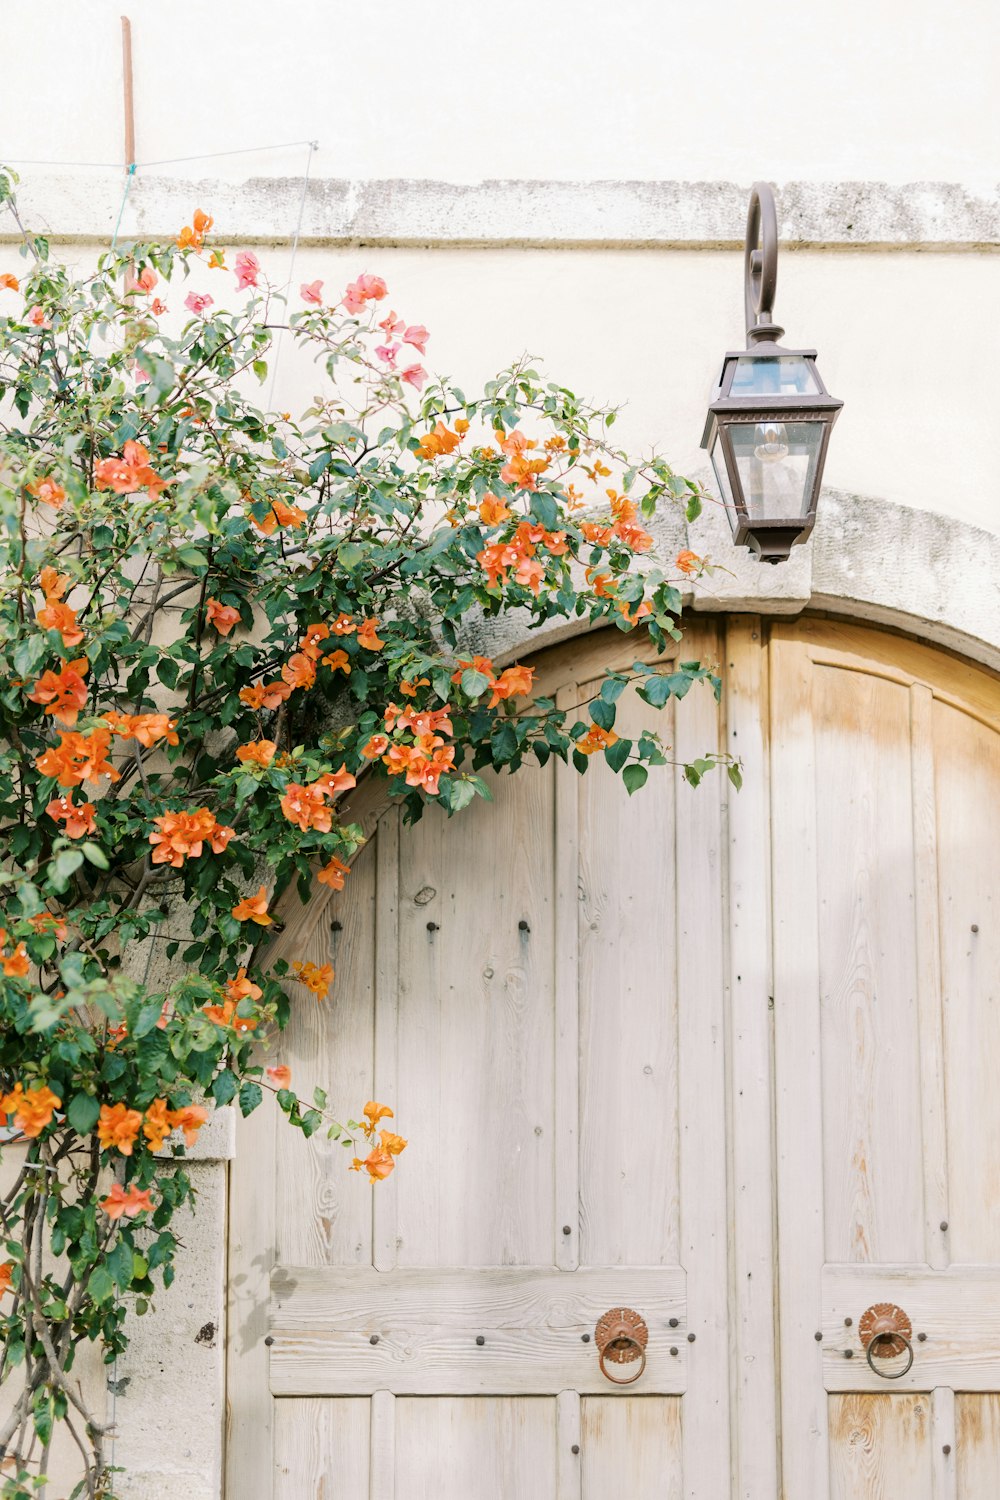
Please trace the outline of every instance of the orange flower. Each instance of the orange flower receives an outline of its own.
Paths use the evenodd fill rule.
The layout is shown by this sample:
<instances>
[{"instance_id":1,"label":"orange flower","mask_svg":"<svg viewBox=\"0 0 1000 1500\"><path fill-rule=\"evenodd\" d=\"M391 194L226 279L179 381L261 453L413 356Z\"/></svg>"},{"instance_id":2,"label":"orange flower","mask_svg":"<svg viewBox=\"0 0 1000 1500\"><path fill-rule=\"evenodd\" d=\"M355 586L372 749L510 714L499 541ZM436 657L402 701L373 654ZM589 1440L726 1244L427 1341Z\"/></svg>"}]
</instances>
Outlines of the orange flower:
<instances>
[{"instance_id":1,"label":"orange flower","mask_svg":"<svg viewBox=\"0 0 1000 1500\"><path fill-rule=\"evenodd\" d=\"M227 636L234 627L239 623L241 618L239 610L232 606L224 605L218 600L213 597L208 599L206 613L208 621L213 625L220 635Z\"/></svg>"},{"instance_id":2,"label":"orange flower","mask_svg":"<svg viewBox=\"0 0 1000 1500\"><path fill-rule=\"evenodd\" d=\"M84 640L84 633L77 623L76 612L63 602L55 598L47 598L45 606L36 612L37 621L45 630L55 630L60 633L63 645L68 648L76 647Z\"/></svg>"},{"instance_id":3,"label":"orange flower","mask_svg":"<svg viewBox=\"0 0 1000 1500\"><path fill-rule=\"evenodd\" d=\"M312 659L304 653L295 653L281 669L282 679L293 689L298 688L309 689L316 681L316 668Z\"/></svg>"},{"instance_id":4,"label":"orange flower","mask_svg":"<svg viewBox=\"0 0 1000 1500\"><path fill-rule=\"evenodd\" d=\"M209 1110L203 1106L190 1105L171 1111L170 1118L172 1127L181 1130L184 1136L185 1143L189 1148L195 1144L198 1132L209 1116Z\"/></svg>"},{"instance_id":5,"label":"orange flower","mask_svg":"<svg viewBox=\"0 0 1000 1500\"><path fill-rule=\"evenodd\" d=\"M120 1102L113 1105L101 1105L97 1128L97 1133L100 1145L103 1150L117 1149L122 1155L131 1156L143 1119L140 1111L127 1108L126 1104Z\"/></svg>"},{"instance_id":6,"label":"orange flower","mask_svg":"<svg viewBox=\"0 0 1000 1500\"><path fill-rule=\"evenodd\" d=\"M118 1221L124 1216L131 1219L144 1212L151 1212L153 1208L151 1197L152 1189L140 1190L133 1184L127 1193L120 1183L116 1182L112 1186L108 1197L100 1201L99 1206L111 1221Z\"/></svg>"},{"instance_id":7,"label":"orange flower","mask_svg":"<svg viewBox=\"0 0 1000 1500\"><path fill-rule=\"evenodd\" d=\"M22 1084L18 1081L12 1092L0 1098L0 1114L13 1115L15 1127L27 1138L37 1138L52 1120L55 1109L63 1102L45 1085L35 1085L25 1091Z\"/></svg>"},{"instance_id":8,"label":"orange flower","mask_svg":"<svg viewBox=\"0 0 1000 1500\"><path fill-rule=\"evenodd\" d=\"M406 785L420 787L429 796L439 795L439 777L453 769L455 750L450 746L435 750L432 756L417 754L411 756L406 771Z\"/></svg>"},{"instance_id":9,"label":"orange flower","mask_svg":"<svg viewBox=\"0 0 1000 1500\"><path fill-rule=\"evenodd\" d=\"M366 1119L361 1128L370 1139L380 1121L385 1118L394 1118L394 1112L387 1106L374 1101L369 1101L364 1105L363 1114Z\"/></svg>"},{"instance_id":10,"label":"orange flower","mask_svg":"<svg viewBox=\"0 0 1000 1500\"><path fill-rule=\"evenodd\" d=\"M68 574L61 573L47 564L39 574L39 584L48 602L62 598L70 584L70 579Z\"/></svg>"},{"instance_id":11,"label":"orange flower","mask_svg":"<svg viewBox=\"0 0 1000 1500\"><path fill-rule=\"evenodd\" d=\"M193 226L183 226L178 237L177 242L179 248L193 248L200 251L203 244L205 234L210 230L214 222L213 218L196 208L193 218Z\"/></svg>"},{"instance_id":12,"label":"orange flower","mask_svg":"<svg viewBox=\"0 0 1000 1500\"><path fill-rule=\"evenodd\" d=\"M96 782L105 773L114 781L120 779L119 774L105 758L111 741L111 731L107 729L96 729L85 735L72 731L60 732L60 745L49 749L35 760L34 765L43 775L56 778L60 786L67 788L79 785L85 781Z\"/></svg>"},{"instance_id":13,"label":"orange flower","mask_svg":"<svg viewBox=\"0 0 1000 1500\"><path fill-rule=\"evenodd\" d=\"M292 966L298 982L309 989L315 994L318 1001L326 997L334 977L334 971L331 965L327 964L318 966L310 962L294 962Z\"/></svg>"},{"instance_id":14,"label":"orange flower","mask_svg":"<svg viewBox=\"0 0 1000 1500\"><path fill-rule=\"evenodd\" d=\"M265 887L263 883L255 896L245 898L232 909L232 916L238 921L251 921L258 925L264 926L273 924L273 919L267 912L268 900Z\"/></svg>"},{"instance_id":15,"label":"orange flower","mask_svg":"<svg viewBox=\"0 0 1000 1500\"><path fill-rule=\"evenodd\" d=\"M241 745L236 752L236 757L240 762L256 764L265 767L269 766L275 755L277 748L276 742L265 739Z\"/></svg>"},{"instance_id":16,"label":"orange flower","mask_svg":"<svg viewBox=\"0 0 1000 1500\"><path fill-rule=\"evenodd\" d=\"M272 710L291 696L292 688L289 684L279 680L248 688L240 689L239 699L255 710L265 709Z\"/></svg>"},{"instance_id":17,"label":"orange flower","mask_svg":"<svg viewBox=\"0 0 1000 1500\"><path fill-rule=\"evenodd\" d=\"M199 858L207 841L214 853L223 853L235 831L233 828L219 824L209 808L203 807L192 812L169 812L152 820L158 831L149 834L149 843L154 846L151 860L153 864L169 864L175 868L181 868L187 858Z\"/></svg>"},{"instance_id":18,"label":"orange flower","mask_svg":"<svg viewBox=\"0 0 1000 1500\"><path fill-rule=\"evenodd\" d=\"M518 488L533 491L537 490L537 477L549 467L550 460L546 458L530 459L526 457L527 450L536 447L534 440L530 440L516 430L510 437L500 443L501 450L508 456L508 462L501 471L500 477L503 482L509 484L516 484Z\"/></svg>"},{"instance_id":19,"label":"orange flower","mask_svg":"<svg viewBox=\"0 0 1000 1500\"><path fill-rule=\"evenodd\" d=\"M72 726L76 723L81 709L85 706L88 692L84 677L90 666L85 657L64 664L58 673L50 669L45 671L35 684L31 693L27 695L29 700L43 706L45 713L51 714L62 723Z\"/></svg>"},{"instance_id":20,"label":"orange flower","mask_svg":"<svg viewBox=\"0 0 1000 1500\"><path fill-rule=\"evenodd\" d=\"M286 1065L268 1066L266 1072L267 1076L276 1084L279 1089L288 1089L291 1084L292 1076L291 1069Z\"/></svg>"},{"instance_id":21,"label":"orange flower","mask_svg":"<svg viewBox=\"0 0 1000 1500\"><path fill-rule=\"evenodd\" d=\"M259 1022L257 1018L237 1014L238 1001L231 999L227 999L220 1005L207 1005L202 1008L206 1017L216 1025L223 1027L231 1027L239 1033L244 1034L257 1029Z\"/></svg>"},{"instance_id":22,"label":"orange flower","mask_svg":"<svg viewBox=\"0 0 1000 1500\"><path fill-rule=\"evenodd\" d=\"M357 627L355 623L350 616L342 612L338 616L330 628L331 632L338 637L352 634L356 631Z\"/></svg>"},{"instance_id":23,"label":"orange flower","mask_svg":"<svg viewBox=\"0 0 1000 1500\"><path fill-rule=\"evenodd\" d=\"M306 786L289 782L279 804L285 817L305 832L315 829L321 832L329 832L332 827L332 810L327 806L323 787L317 784Z\"/></svg>"},{"instance_id":24,"label":"orange flower","mask_svg":"<svg viewBox=\"0 0 1000 1500\"><path fill-rule=\"evenodd\" d=\"M387 1178L395 1168L395 1162L392 1155L382 1147L377 1147L371 1151L367 1158L362 1160L355 1157L352 1164L351 1170L355 1171L366 1170L372 1183Z\"/></svg>"},{"instance_id":25,"label":"orange flower","mask_svg":"<svg viewBox=\"0 0 1000 1500\"><path fill-rule=\"evenodd\" d=\"M535 668L523 666L514 666L504 670L492 684L492 695L488 707L494 707L501 701L512 697L525 695L531 691Z\"/></svg>"},{"instance_id":26,"label":"orange flower","mask_svg":"<svg viewBox=\"0 0 1000 1500\"><path fill-rule=\"evenodd\" d=\"M439 456L450 454L460 444L460 437L455 433L450 431L439 419L432 432L425 435L418 445L415 451L421 459L430 460Z\"/></svg>"},{"instance_id":27,"label":"orange flower","mask_svg":"<svg viewBox=\"0 0 1000 1500\"><path fill-rule=\"evenodd\" d=\"M238 971L236 978L228 981L226 987L227 998L237 1004L248 998L255 1002L261 998L263 993L260 987L248 979L246 967L241 967Z\"/></svg>"},{"instance_id":28,"label":"orange flower","mask_svg":"<svg viewBox=\"0 0 1000 1500\"><path fill-rule=\"evenodd\" d=\"M319 656L319 644L330 637L330 628L324 623L315 623L307 626L306 634L299 641L300 649L313 659Z\"/></svg>"},{"instance_id":29,"label":"orange flower","mask_svg":"<svg viewBox=\"0 0 1000 1500\"><path fill-rule=\"evenodd\" d=\"M135 715L124 715L115 710L107 710L102 715L111 726L115 734L123 738L133 738L146 748L150 748L161 739L171 746L176 746L180 742L176 733L176 722L163 713L151 713Z\"/></svg>"},{"instance_id":30,"label":"orange flower","mask_svg":"<svg viewBox=\"0 0 1000 1500\"><path fill-rule=\"evenodd\" d=\"M491 659L484 656L476 655L471 661L463 660L459 661L456 669L451 678L452 683L460 684L463 673L467 670L472 670L492 680L494 673L494 667Z\"/></svg>"},{"instance_id":31,"label":"orange flower","mask_svg":"<svg viewBox=\"0 0 1000 1500\"><path fill-rule=\"evenodd\" d=\"M614 533L613 526L583 521L579 523L581 533L586 539L596 545L607 546L610 542Z\"/></svg>"},{"instance_id":32,"label":"orange flower","mask_svg":"<svg viewBox=\"0 0 1000 1500\"><path fill-rule=\"evenodd\" d=\"M341 768L335 772L323 774L312 784L321 789L326 796L337 797L345 791L352 789L357 785L356 779L353 774L347 771L346 764L342 764Z\"/></svg>"},{"instance_id":33,"label":"orange flower","mask_svg":"<svg viewBox=\"0 0 1000 1500\"><path fill-rule=\"evenodd\" d=\"M66 490L50 475L41 477L27 486L28 492L38 500L56 510L60 510L66 499Z\"/></svg>"},{"instance_id":34,"label":"orange flower","mask_svg":"<svg viewBox=\"0 0 1000 1500\"><path fill-rule=\"evenodd\" d=\"M676 567L684 574L690 575L698 571L702 563L703 559L692 551L685 549L678 553L675 562Z\"/></svg>"},{"instance_id":35,"label":"orange flower","mask_svg":"<svg viewBox=\"0 0 1000 1500\"><path fill-rule=\"evenodd\" d=\"M585 755L590 755L608 748L617 742L619 738L615 732L606 730L596 724L591 724L585 735L576 742L575 748Z\"/></svg>"},{"instance_id":36,"label":"orange flower","mask_svg":"<svg viewBox=\"0 0 1000 1500\"><path fill-rule=\"evenodd\" d=\"M429 679L426 677L421 677L414 681L406 680L401 681L400 686L400 691L403 695L411 698L416 696L417 692L420 687L429 685Z\"/></svg>"},{"instance_id":37,"label":"orange flower","mask_svg":"<svg viewBox=\"0 0 1000 1500\"><path fill-rule=\"evenodd\" d=\"M454 427L456 432L462 437L469 430L470 424L468 420L460 418L455 420Z\"/></svg>"},{"instance_id":38,"label":"orange flower","mask_svg":"<svg viewBox=\"0 0 1000 1500\"><path fill-rule=\"evenodd\" d=\"M43 911L32 916L28 920L36 932L40 934L51 934L59 942L64 941L68 935L68 927L61 917L47 911Z\"/></svg>"},{"instance_id":39,"label":"orange flower","mask_svg":"<svg viewBox=\"0 0 1000 1500\"><path fill-rule=\"evenodd\" d=\"M24 942L19 942L12 954L8 956L0 953L0 965L6 977L24 977L30 972L30 962Z\"/></svg>"},{"instance_id":40,"label":"orange flower","mask_svg":"<svg viewBox=\"0 0 1000 1500\"><path fill-rule=\"evenodd\" d=\"M351 674L351 668L349 658L345 650L339 649L322 657L322 663L333 671L343 670L346 676Z\"/></svg>"},{"instance_id":41,"label":"orange flower","mask_svg":"<svg viewBox=\"0 0 1000 1500\"><path fill-rule=\"evenodd\" d=\"M19 291L19 279L10 273L2 273L0 276L0 287L15 291Z\"/></svg>"},{"instance_id":42,"label":"orange flower","mask_svg":"<svg viewBox=\"0 0 1000 1500\"><path fill-rule=\"evenodd\" d=\"M652 613L652 605L649 600L639 602L631 611L627 601L620 601L618 605L618 612L630 625L634 625L644 618Z\"/></svg>"},{"instance_id":43,"label":"orange flower","mask_svg":"<svg viewBox=\"0 0 1000 1500\"><path fill-rule=\"evenodd\" d=\"M487 492L480 503L479 510L481 521L487 525L499 525L510 517L511 513L505 502L491 492Z\"/></svg>"},{"instance_id":44,"label":"orange flower","mask_svg":"<svg viewBox=\"0 0 1000 1500\"><path fill-rule=\"evenodd\" d=\"M334 856L329 861L317 875L318 882L326 885L335 891L344 889L346 874L350 871L350 866Z\"/></svg>"},{"instance_id":45,"label":"orange flower","mask_svg":"<svg viewBox=\"0 0 1000 1500\"><path fill-rule=\"evenodd\" d=\"M55 798L49 802L46 808L46 814L56 822L64 821L65 827L64 832L71 840L96 833L95 805L88 801L79 806L73 803L72 797L63 795Z\"/></svg>"},{"instance_id":46,"label":"orange flower","mask_svg":"<svg viewBox=\"0 0 1000 1500\"><path fill-rule=\"evenodd\" d=\"M271 536L277 528L289 527L295 529L305 524L308 518L304 511L277 498L271 501L271 507L264 520L260 521L250 511L250 518L253 525L265 535Z\"/></svg>"},{"instance_id":47,"label":"orange flower","mask_svg":"<svg viewBox=\"0 0 1000 1500\"><path fill-rule=\"evenodd\" d=\"M653 537L636 523L620 521L615 524L614 531L619 540L635 552L644 552L650 550L653 545Z\"/></svg>"},{"instance_id":48,"label":"orange flower","mask_svg":"<svg viewBox=\"0 0 1000 1500\"><path fill-rule=\"evenodd\" d=\"M393 1156L398 1156L406 1147L409 1142L397 1134L383 1129L380 1133L381 1148Z\"/></svg>"},{"instance_id":49,"label":"orange flower","mask_svg":"<svg viewBox=\"0 0 1000 1500\"><path fill-rule=\"evenodd\" d=\"M166 1099L157 1097L145 1112L142 1129L150 1150L154 1152L161 1150L171 1128Z\"/></svg>"},{"instance_id":50,"label":"orange flower","mask_svg":"<svg viewBox=\"0 0 1000 1500\"><path fill-rule=\"evenodd\" d=\"M587 569L585 573L586 579L593 589L595 594L598 598L611 597L615 592L617 585L611 574L604 572L599 572L593 569Z\"/></svg>"},{"instance_id":51,"label":"orange flower","mask_svg":"<svg viewBox=\"0 0 1000 1500\"><path fill-rule=\"evenodd\" d=\"M161 478L149 465L149 452L142 444L130 439L124 445L122 457L110 457L97 463L95 467L95 482L97 490L112 489L116 494L127 495L144 488L150 496L154 497L166 487L169 482Z\"/></svg>"},{"instance_id":52,"label":"orange flower","mask_svg":"<svg viewBox=\"0 0 1000 1500\"><path fill-rule=\"evenodd\" d=\"M373 760L384 754L389 744L388 737L384 734L374 734L362 748L360 753L364 759Z\"/></svg>"},{"instance_id":53,"label":"orange flower","mask_svg":"<svg viewBox=\"0 0 1000 1500\"><path fill-rule=\"evenodd\" d=\"M13 1291L12 1278L13 1266L13 1262L9 1261L0 1264L0 1296ZM4 278L0 278L1 284Z\"/></svg>"},{"instance_id":54,"label":"orange flower","mask_svg":"<svg viewBox=\"0 0 1000 1500\"><path fill-rule=\"evenodd\" d=\"M379 621L375 616L364 620L356 633L358 642L365 650L376 651L385 645L384 640L378 639L377 632Z\"/></svg>"}]
</instances>

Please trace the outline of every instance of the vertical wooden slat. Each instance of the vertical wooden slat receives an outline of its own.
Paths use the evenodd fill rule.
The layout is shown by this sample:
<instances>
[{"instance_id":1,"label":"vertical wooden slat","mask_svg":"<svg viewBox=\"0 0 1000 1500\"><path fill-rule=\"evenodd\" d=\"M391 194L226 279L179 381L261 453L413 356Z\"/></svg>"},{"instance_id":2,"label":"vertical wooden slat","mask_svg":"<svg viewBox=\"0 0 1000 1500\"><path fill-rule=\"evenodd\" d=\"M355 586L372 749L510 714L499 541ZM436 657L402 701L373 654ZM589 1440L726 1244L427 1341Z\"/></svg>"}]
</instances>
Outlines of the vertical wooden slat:
<instances>
[{"instance_id":1,"label":"vertical wooden slat","mask_svg":"<svg viewBox=\"0 0 1000 1500\"><path fill-rule=\"evenodd\" d=\"M397 1029L399 976L399 808L391 807L379 821L376 846L375 938L375 1018L374 1085L376 1099L398 1109L398 1033ZM377 1270L390 1270L397 1264L397 1201L395 1181L390 1176L373 1195L373 1264Z\"/></svg>"},{"instance_id":2,"label":"vertical wooden slat","mask_svg":"<svg viewBox=\"0 0 1000 1500\"><path fill-rule=\"evenodd\" d=\"M932 1500L957 1500L957 1471L955 1419L956 1400L954 1390L939 1386L931 1393L932 1407L931 1435L932 1481Z\"/></svg>"},{"instance_id":3,"label":"vertical wooden slat","mask_svg":"<svg viewBox=\"0 0 1000 1500\"><path fill-rule=\"evenodd\" d=\"M371 1397L370 1419L369 1500L394 1500L396 1491L395 1476L395 1395L386 1391L375 1391Z\"/></svg>"},{"instance_id":4,"label":"vertical wooden slat","mask_svg":"<svg viewBox=\"0 0 1000 1500\"><path fill-rule=\"evenodd\" d=\"M913 683L910 690L912 787L915 873L915 924L924 1190L925 1250L928 1265L941 1269L949 1264L947 1232L940 1227L949 1220L948 1176L942 999L940 954L935 781L933 747L933 693L924 683Z\"/></svg>"},{"instance_id":5,"label":"vertical wooden slat","mask_svg":"<svg viewBox=\"0 0 1000 1500\"><path fill-rule=\"evenodd\" d=\"M726 1173L725 1035L723 950L719 938L724 907L722 888L722 772L693 789L680 779L676 795L676 969L678 1017L678 1104L680 1123L680 1258L687 1271L688 1327L697 1337L688 1350L689 1378L682 1406L683 1481L686 1500L727 1496L730 1486L730 1413L725 1179ZM675 754L680 761L691 761L719 746L719 710L709 689L696 687L678 707L675 724ZM718 658L718 636L714 628L702 628L685 639L685 650L705 661Z\"/></svg>"},{"instance_id":6,"label":"vertical wooden slat","mask_svg":"<svg viewBox=\"0 0 1000 1500\"><path fill-rule=\"evenodd\" d=\"M264 1341L268 1334L271 1272L276 1261L275 1168L275 1111L266 1104L238 1123L235 1156L229 1167L229 1259L227 1281L226 1495L232 1499L253 1493L270 1500L274 1467L273 1426L274 1412L269 1383L269 1350Z\"/></svg>"},{"instance_id":7,"label":"vertical wooden slat","mask_svg":"<svg viewBox=\"0 0 1000 1500\"><path fill-rule=\"evenodd\" d=\"M744 788L728 798L728 972L731 1148L731 1250L733 1379L735 1404L734 1500L753 1500L777 1494L777 1430L774 1364L775 1343L772 1169L770 1148L772 1111L770 995L767 747L763 719L765 683L760 620L750 617L733 617L727 624L725 663L726 749L743 759Z\"/></svg>"},{"instance_id":8,"label":"vertical wooden slat","mask_svg":"<svg viewBox=\"0 0 1000 1500\"><path fill-rule=\"evenodd\" d=\"M797 1500L826 1500L830 1490L827 1398L823 1386L820 1343L814 1337L822 1327L821 1273L825 1255L822 1122L821 1008L819 962L815 753L811 688L813 668L806 645L777 636L772 640L770 689L774 937L775 1128L779 1242L782 1493Z\"/></svg>"},{"instance_id":9,"label":"vertical wooden slat","mask_svg":"<svg viewBox=\"0 0 1000 1500\"><path fill-rule=\"evenodd\" d=\"M576 1391L564 1391L557 1398L556 1431L556 1467L557 1483L556 1500L581 1500L581 1398Z\"/></svg>"},{"instance_id":10,"label":"vertical wooden slat","mask_svg":"<svg viewBox=\"0 0 1000 1500\"><path fill-rule=\"evenodd\" d=\"M574 1270L579 1264L579 910L579 841L578 774L572 766L555 761L554 871L555 875L555 1123L554 1262L559 1269ZM571 685L557 692L557 708L570 708L576 697Z\"/></svg>"}]
</instances>

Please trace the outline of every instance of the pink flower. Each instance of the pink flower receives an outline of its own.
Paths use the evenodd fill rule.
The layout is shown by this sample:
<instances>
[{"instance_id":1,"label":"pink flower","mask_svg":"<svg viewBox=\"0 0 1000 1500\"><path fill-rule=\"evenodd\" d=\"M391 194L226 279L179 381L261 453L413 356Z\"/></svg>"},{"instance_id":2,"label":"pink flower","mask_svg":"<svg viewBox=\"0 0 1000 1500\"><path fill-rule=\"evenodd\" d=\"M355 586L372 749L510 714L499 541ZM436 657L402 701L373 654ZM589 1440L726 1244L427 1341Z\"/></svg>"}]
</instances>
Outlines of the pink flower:
<instances>
[{"instance_id":1,"label":"pink flower","mask_svg":"<svg viewBox=\"0 0 1000 1500\"><path fill-rule=\"evenodd\" d=\"M403 336L403 340L417 349L422 356L426 351L426 343L429 337L428 330L422 325L412 325L407 327Z\"/></svg>"},{"instance_id":2,"label":"pink flower","mask_svg":"<svg viewBox=\"0 0 1000 1500\"><path fill-rule=\"evenodd\" d=\"M376 348L375 353L377 357L385 362L391 367L395 368L396 356L400 347L397 343L386 346L380 346Z\"/></svg>"},{"instance_id":3,"label":"pink flower","mask_svg":"<svg viewBox=\"0 0 1000 1500\"><path fill-rule=\"evenodd\" d=\"M387 288L383 278L363 273L355 282L348 285L343 300L343 305L349 313L355 313L361 311L368 300L380 300L387 295Z\"/></svg>"},{"instance_id":4,"label":"pink flower","mask_svg":"<svg viewBox=\"0 0 1000 1500\"><path fill-rule=\"evenodd\" d=\"M239 253L236 258L235 267L237 278L237 291L243 290L246 286L257 287L257 277L260 267L257 257L250 251Z\"/></svg>"},{"instance_id":5,"label":"pink flower","mask_svg":"<svg viewBox=\"0 0 1000 1500\"><path fill-rule=\"evenodd\" d=\"M405 326L404 320L397 317L395 311L391 311L378 325L385 333L387 340L396 339L403 333Z\"/></svg>"},{"instance_id":6,"label":"pink flower","mask_svg":"<svg viewBox=\"0 0 1000 1500\"><path fill-rule=\"evenodd\" d=\"M415 364L405 369L401 375L401 379L405 382L410 384L419 392L422 388L428 377L426 370L420 364Z\"/></svg>"},{"instance_id":7,"label":"pink flower","mask_svg":"<svg viewBox=\"0 0 1000 1500\"><path fill-rule=\"evenodd\" d=\"M50 321L45 318L44 311L40 305L35 305L27 312L27 321L34 326L41 329L47 329L51 327Z\"/></svg>"},{"instance_id":8,"label":"pink flower","mask_svg":"<svg viewBox=\"0 0 1000 1500\"><path fill-rule=\"evenodd\" d=\"M139 274L137 278L137 287L144 292L148 293L151 292L158 282L158 277L155 271L150 267L145 267Z\"/></svg>"},{"instance_id":9,"label":"pink flower","mask_svg":"<svg viewBox=\"0 0 1000 1500\"><path fill-rule=\"evenodd\" d=\"M150 379L150 374L137 361L133 366L133 375L137 384L144 383Z\"/></svg>"},{"instance_id":10,"label":"pink flower","mask_svg":"<svg viewBox=\"0 0 1000 1500\"><path fill-rule=\"evenodd\" d=\"M300 285L300 295L305 302L318 306L322 306L322 300L321 291L323 284L323 280L316 280L311 283Z\"/></svg>"},{"instance_id":11,"label":"pink flower","mask_svg":"<svg viewBox=\"0 0 1000 1500\"><path fill-rule=\"evenodd\" d=\"M184 306L197 315L204 313L213 303L214 299L209 295L192 292L185 298Z\"/></svg>"}]
</instances>

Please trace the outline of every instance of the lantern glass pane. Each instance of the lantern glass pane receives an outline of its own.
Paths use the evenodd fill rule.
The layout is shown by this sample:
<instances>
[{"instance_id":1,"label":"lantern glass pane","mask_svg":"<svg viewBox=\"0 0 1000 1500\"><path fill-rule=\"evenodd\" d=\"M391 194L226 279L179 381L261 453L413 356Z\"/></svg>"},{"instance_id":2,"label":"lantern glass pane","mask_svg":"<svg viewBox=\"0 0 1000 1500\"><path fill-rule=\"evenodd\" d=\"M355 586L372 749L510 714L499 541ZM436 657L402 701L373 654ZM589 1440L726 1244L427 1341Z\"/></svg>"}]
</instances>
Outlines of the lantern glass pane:
<instances>
[{"instance_id":1,"label":"lantern glass pane","mask_svg":"<svg viewBox=\"0 0 1000 1500\"><path fill-rule=\"evenodd\" d=\"M748 517L752 520L797 520L807 516L814 498L817 465L821 449L825 424L817 421L775 421L763 423L734 423L727 426Z\"/></svg>"},{"instance_id":2,"label":"lantern glass pane","mask_svg":"<svg viewBox=\"0 0 1000 1500\"><path fill-rule=\"evenodd\" d=\"M712 445L710 456L717 483L729 516L731 524L735 523L736 508L734 504L731 485L725 459L724 446L719 439L720 433L717 431L715 440Z\"/></svg>"},{"instance_id":3,"label":"lantern glass pane","mask_svg":"<svg viewBox=\"0 0 1000 1500\"><path fill-rule=\"evenodd\" d=\"M737 358L730 393L732 397L802 396L823 394L814 371L807 360L800 356L761 357L749 355Z\"/></svg>"}]
</instances>

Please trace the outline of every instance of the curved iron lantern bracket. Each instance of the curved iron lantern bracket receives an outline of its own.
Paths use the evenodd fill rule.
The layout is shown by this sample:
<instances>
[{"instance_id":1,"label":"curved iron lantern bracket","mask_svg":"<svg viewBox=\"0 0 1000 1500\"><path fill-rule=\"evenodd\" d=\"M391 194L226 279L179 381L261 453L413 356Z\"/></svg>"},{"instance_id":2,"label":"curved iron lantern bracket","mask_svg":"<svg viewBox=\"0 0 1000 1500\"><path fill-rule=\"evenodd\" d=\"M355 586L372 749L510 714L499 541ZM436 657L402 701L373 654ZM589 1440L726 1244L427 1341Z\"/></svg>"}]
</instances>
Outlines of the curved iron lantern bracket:
<instances>
[{"instance_id":1,"label":"curved iron lantern bracket","mask_svg":"<svg viewBox=\"0 0 1000 1500\"><path fill-rule=\"evenodd\" d=\"M749 207L745 243L744 270L746 334L748 347L760 342L778 342L785 330L772 321L777 284L778 232L775 196L767 183L757 182L752 187Z\"/></svg>"}]
</instances>

